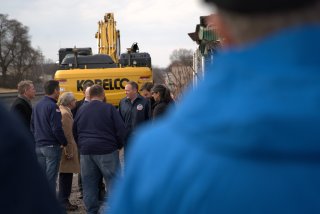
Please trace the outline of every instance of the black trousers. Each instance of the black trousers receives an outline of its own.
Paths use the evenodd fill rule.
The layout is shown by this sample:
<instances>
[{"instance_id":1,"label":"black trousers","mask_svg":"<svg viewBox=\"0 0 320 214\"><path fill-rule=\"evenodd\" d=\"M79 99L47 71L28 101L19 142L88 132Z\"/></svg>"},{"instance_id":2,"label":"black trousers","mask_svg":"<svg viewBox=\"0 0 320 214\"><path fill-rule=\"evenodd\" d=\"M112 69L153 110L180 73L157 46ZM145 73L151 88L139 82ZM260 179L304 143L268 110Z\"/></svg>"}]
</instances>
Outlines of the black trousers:
<instances>
[{"instance_id":1,"label":"black trousers","mask_svg":"<svg viewBox=\"0 0 320 214\"><path fill-rule=\"evenodd\" d=\"M64 203L69 200L70 195L71 193L72 185L73 173L59 173L59 199L60 199L62 203Z\"/></svg>"}]
</instances>

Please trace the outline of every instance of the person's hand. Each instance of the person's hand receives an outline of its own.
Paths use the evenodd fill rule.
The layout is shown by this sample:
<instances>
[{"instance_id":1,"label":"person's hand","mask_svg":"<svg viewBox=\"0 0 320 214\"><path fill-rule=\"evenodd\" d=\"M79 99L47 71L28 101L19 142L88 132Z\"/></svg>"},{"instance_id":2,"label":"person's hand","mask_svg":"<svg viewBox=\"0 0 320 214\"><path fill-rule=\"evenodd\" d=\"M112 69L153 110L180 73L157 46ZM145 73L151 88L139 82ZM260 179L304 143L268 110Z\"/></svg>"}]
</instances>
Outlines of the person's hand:
<instances>
[{"instance_id":1,"label":"person's hand","mask_svg":"<svg viewBox=\"0 0 320 214\"><path fill-rule=\"evenodd\" d=\"M66 154L66 159L69 160L73 159L73 154Z\"/></svg>"}]
</instances>

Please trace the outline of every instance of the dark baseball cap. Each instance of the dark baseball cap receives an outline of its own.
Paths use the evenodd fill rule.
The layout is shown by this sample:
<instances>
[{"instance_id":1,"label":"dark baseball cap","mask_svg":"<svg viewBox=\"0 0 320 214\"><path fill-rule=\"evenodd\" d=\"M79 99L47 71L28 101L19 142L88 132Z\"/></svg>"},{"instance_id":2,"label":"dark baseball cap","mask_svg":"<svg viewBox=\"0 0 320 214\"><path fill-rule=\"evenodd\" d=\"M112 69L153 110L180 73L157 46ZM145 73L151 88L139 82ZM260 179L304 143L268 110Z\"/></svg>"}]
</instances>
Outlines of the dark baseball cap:
<instances>
[{"instance_id":1,"label":"dark baseball cap","mask_svg":"<svg viewBox=\"0 0 320 214\"><path fill-rule=\"evenodd\" d=\"M214 4L218 7L225 10L230 11L241 13L267 13L276 12L294 9L297 8L301 8L309 5L315 2L320 1L318 0L260 0L262 1L256 0L204 0L205 2Z\"/></svg>"}]
</instances>

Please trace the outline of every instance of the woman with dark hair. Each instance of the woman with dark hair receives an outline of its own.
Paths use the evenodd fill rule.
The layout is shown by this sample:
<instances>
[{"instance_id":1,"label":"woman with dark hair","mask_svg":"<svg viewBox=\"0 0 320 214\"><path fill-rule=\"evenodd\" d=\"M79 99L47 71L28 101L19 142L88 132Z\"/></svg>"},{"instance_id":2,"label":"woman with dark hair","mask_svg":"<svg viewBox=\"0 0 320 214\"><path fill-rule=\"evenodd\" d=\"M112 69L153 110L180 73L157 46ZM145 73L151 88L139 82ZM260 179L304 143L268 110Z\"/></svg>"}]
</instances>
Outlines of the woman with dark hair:
<instances>
[{"instance_id":1,"label":"woman with dark hair","mask_svg":"<svg viewBox=\"0 0 320 214\"><path fill-rule=\"evenodd\" d=\"M170 91L166 86L158 84L153 87L151 91L152 91L152 97L154 98L155 102L155 103L153 106L152 118L154 119L164 114L171 103L174 103L174 100L172 99Z\"/></svg>"}]
</instances>

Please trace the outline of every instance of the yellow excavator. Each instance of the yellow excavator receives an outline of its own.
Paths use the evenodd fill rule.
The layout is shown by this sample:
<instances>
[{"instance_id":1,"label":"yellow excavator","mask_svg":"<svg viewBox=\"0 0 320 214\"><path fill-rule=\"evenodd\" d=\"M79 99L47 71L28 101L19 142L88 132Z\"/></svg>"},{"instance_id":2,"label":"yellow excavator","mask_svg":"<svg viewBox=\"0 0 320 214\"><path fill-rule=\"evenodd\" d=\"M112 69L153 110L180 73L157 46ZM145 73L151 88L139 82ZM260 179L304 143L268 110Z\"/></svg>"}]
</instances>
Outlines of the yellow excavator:
<instances>
[{"instance_id":1,"label":"yellow excavator","mask_svg":"<svg viewBox=\"0 0 320 214\"><path fill-rule=\"evenodd\" d=\"M120 100L125 96L124 87L128 81L134 81L138 83L139 87L146 82L153 82L152 77L151 58L149 54L145 52L141 53L137 43L133 43L132 47L128 49L126 53L120 54L120 32L116 28L116 23L113 13L106 13L103 20L98 22L98 32L94 35L98 41L98 54L93 55L91 48L61 48L59 51L59 68L56 72L54 78L60 82L60 88L61 92L69 91L74 93L77 99L83 99L83 85L89 82L93 84L99 84L104 88L108 103L118 106Z\"/></svg>"}]
</instances>

